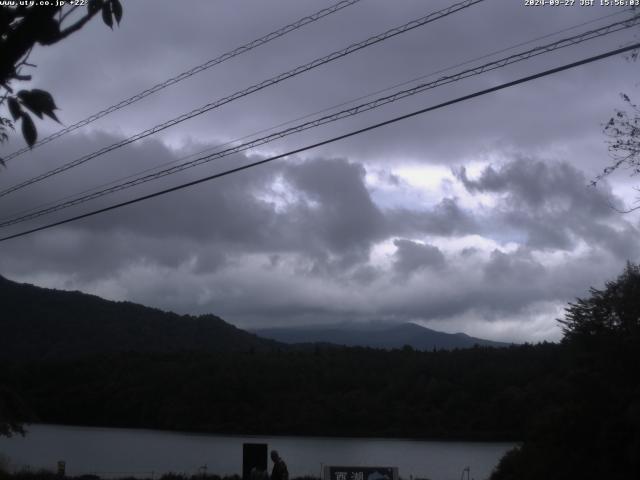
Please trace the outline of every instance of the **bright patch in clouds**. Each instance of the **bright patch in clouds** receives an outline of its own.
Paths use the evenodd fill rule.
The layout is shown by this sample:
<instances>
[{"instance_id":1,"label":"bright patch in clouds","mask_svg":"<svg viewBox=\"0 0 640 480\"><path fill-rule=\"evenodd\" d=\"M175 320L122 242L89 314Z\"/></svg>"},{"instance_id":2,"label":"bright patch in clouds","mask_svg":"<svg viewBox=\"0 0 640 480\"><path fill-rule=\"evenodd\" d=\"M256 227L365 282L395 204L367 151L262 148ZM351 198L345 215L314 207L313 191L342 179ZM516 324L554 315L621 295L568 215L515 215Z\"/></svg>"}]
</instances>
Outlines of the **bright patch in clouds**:
<instances>
[{"instance_id":1,"label":"bright patch in clouds","mask_svg":"<svg viewBox=\"0 0 640 480\"><path fill-rule=\"evenodd\" d=\"M403 181L401 192L397 196L407 195L406 204L416 204L415 200L418 199L427 204L437 203L443 197L455 198L461 207L476 210L495 206L495 196L480 193L470 194L458 180L454 173L455 168L439 165L412 164L394 168L391 172ZM488 164L484 162L475 162L464 165L471 177L480 173Z\"/></svg>"},{"instance_id":2,"label":"bright patch in clouds","mask_svg":"<svg viewBox=\"0 0 640 480\"><path fill-rule=\"evenodd\" d=\"M627 260L640 261L640 212L622 216L609 206L633 205L639 178L621 172L592 189L588 182L609 163L601 126L620 105L616 92L634 93L638 65L616 57L533 83L462 103L163 197L1 244L0 275L45 286L79 290L185 313L214 313L241 326L260 326L385 319L400 321L420 320L437 329L503 340L557 340L560 334L555 320L567 303L618 275ZM607 7L561 9L550 27L548 11L523 9L520 2L484 2L480 5L294 78L192 119L1 201L0 218L118 178L180 160L185 154L219 149L220 144L393 84L548 33L611 13ZM33 51L37 82L52 88L63 124L69 124L169 77L313 11L309 2L247 0L246 11L260 11L261 15L238 15L237 1L194 2L188 16L181 2L141 0L127 3L127 19L115 33L93 21L73 41ZM290 34L251 54L241 56L28 154L1 171L0 183L9 186L85 154L122 140L121 131L131 135L329 52L450 4L444 1L402 3L374 0L361 3ZM244 153L76 209L98 207L297 148L413 110L409 101L282 139ZM535 65L524 62L433 91L417 103L434 104L525 74L577 60L576 50L564 49L552 57L538 56ZM634 35L631 31L598 40L598 49L616 48ZM173 37L163 28L140 30L140 23L160 24L178 17ZM0 157L17 147L12 143L0 146Z\"/></svg>"},{"instance_id":3,"label":"bright patch in clouds","mask_svg":"<svg viewBox=\"0 0 640 480\"><path fill-rule=\"evenodd\" d=\"M520 316L487 319L483 313L474 311L467 312L462 315L451 318L428 320L414 320L414 322L429 328L450 333L462 332L474 337L494 339L498 341L522 343L526 342L533 343L544 341L559 341L562 337L562 328L557 320L563 317L565 304L545 302L540 302L532 305Z\"/></svg>"}]
</instances>

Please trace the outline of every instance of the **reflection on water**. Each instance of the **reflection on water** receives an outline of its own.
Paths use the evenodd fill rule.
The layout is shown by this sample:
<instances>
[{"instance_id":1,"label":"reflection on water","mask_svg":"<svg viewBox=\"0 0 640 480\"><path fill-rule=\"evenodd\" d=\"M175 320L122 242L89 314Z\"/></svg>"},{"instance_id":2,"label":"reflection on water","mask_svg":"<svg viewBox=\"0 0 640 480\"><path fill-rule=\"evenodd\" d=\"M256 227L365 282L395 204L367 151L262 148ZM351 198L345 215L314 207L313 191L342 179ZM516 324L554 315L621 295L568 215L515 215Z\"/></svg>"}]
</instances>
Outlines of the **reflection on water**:
<instances>
[{"instance_id":1,"label":"reflection on water","mask_svg":"<svg viewBox=\"0 0 640 480\"><path fill-rule=\"evenodd\" d=\"M242 472L242 443L268 443L270 448L276 448L287 463L291 477L307 475L319 476L323 465L356 465L397 466L401 477L407 479L411 476L436 480L458 480L463 469L469 465L472 478L479 480L487 478L503 454L511 447L511 443L448 442L381 439L314 437L261 437L217 435L205 435L145 430L58 426L52 425L31 425L27 436L8 439L0 437L0 453L10 457L12 468L19 469L28 466L32 469L44 468L55 470L58 459L66 461L68 475L94 473L110 476L121 474L136 474L140 476L155 476L167 472L194 474L205 466L209 473L222 475Z\"/></svg>"}]
</instances>

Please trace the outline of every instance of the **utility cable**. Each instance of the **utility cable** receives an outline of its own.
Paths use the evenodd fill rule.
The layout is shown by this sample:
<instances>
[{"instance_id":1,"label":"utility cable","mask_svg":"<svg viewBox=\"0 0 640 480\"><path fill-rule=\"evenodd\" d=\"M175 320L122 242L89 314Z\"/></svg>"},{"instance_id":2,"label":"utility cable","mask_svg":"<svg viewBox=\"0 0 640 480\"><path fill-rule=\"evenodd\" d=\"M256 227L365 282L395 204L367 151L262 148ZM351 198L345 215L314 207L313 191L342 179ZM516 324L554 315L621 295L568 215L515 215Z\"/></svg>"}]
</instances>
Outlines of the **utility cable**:
<instances>
[{"instance_id":1,"label":"utility cable","mask_svg":"<svg viewBox=\"0 0 640 480\"><path fill-rule=\"evenodd\" d=\"M357 102L394 89L403 86L449 71L455 68L471 64L480 60L492 57L498 54L554 36L627 12L622 9L613 13L598 17L588 21L518 43L475 58L466 60L460 63L392 85L340 103L322 109L242 136L217 145L211 146L190 154L113 180L105 183L94 186L73 194L69 195L31 207L19 210L0 219L0 223L26 213L41 209L48 206L119 183L125 180L187 160L192 157L216 150L276 129Z\"/></svg>"},{"instance_id":2,"label":"utility cable","mask_svg":"<svg viewBox=\"0 0 640 480\"><path fill-rule=\"evenodd\" d=\"M14 212L0 219L0 223L18 216L50 206L124 181L189 159L236 143L279 128L334 110L394 89L411 84L417 81L432 77L439 74L506 52L522 46L537 42L609 18L628 13L622 9L613 13L608 14L537 37L464 61L418 77L398 83L322 109L242 136L198 151L145 169L86 189L71 195L66 195L60 198Z\"/></svg>"},{"instance_id":3,"label":"utility cable","mask_svg":"<svg viewBox=\"0 0 640 480\"><path fill-rule=\"evenodd\" d=\"M1 242L58 226L137 203L229 175L312 149L354 136L416 116L504 89L597 61L622 53L640 48L640 42L631 45L561 66L505 83L432 106L428 107L359 129L284 153L215 174L156 192L79 215L38 227L0 238Z\"/></svg>"},{"instance_id":4,"label":"utility cable","mask_svg":"<svg viewBox=\"0 0 640 480\"><path fill-rule=\"evenodd\" d=\"M107 115L132 104L144 98L201 72L270 42L302 27L357 3L362 0L342 0L335 4L298 20L279 29L243 45L168 79L104 109L54 133L38 141L31 147L24 147L2 158L6 162L22 154L47 143L75 130L91 123Z\"/></svg>"},{"instance_id":5,"label":"utility cable","mask_svg":"<svg viewBox=\"0 0 640 480\"><path fill-rule=\"evenodd\" d=\"M280 74L213 102L202 106L149 129L79 158L54 169L1 191L0 197L7 195L15 191L75 167L104 154L154 134L199 115L278 83L355 52L393 37L407 32L467 8L484 0L465 0L438 11L434 12L391 29L383 33L369 38L295 68L287 72Z\"/></svg>"},{"instance_id":6,"label":"utility cable","mask_svg":"<svg viewBox=\"0 0 640 480\"><path fill-rule=\"evenodd\" d=\"M494 61L448 76L382 97L366 103L309 121L263 137L150 174L91 193L27 214L1 222L0 227L5 227L26 221L83 203L113 193L140 185L191 168L234 154L239 153L290 135L362 113L431 89L490 71L559 49L574 45L628 28L640 23L640 14L629 19L563 39Z\"/></svg>"}]
</instances>

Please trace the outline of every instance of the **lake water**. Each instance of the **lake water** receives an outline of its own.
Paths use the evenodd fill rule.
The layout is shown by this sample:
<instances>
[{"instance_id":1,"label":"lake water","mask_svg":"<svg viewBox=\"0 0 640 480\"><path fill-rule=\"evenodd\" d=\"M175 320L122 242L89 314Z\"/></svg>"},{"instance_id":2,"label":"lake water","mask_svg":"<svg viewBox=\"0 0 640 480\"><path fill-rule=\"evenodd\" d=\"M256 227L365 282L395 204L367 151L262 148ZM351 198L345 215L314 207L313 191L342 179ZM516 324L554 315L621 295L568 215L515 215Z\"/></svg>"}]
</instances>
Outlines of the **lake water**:
<instances>
[{"instance_id":1,"label":"lake water","mask_svg":"<svg viewBox=\"0 0 640 480\"><path fill-rule=\"evenodd\" d=\"M55 470L57 461L65 460L68 475L95 473L105 477L128 475L158 477L161 473L171 472L193 474L206 464L208 473L224 475L242 472L242 443L268 443L270 449L277 449L288 465L290 477L308 475L319 476L322 465L348 465L397 466L401 477L407 479L411 476L436 480L459 480L464 467L470 466L470 477L479 480L487 478L503 454L512 447L513 443L495 443L416 441L412 440L315 437L278 437L211 435L145 430L60 426L53 425L30 425L26 437L0 438L0 455L8 456L11 469L31 468Z\"/></svg>"}]
</instances>

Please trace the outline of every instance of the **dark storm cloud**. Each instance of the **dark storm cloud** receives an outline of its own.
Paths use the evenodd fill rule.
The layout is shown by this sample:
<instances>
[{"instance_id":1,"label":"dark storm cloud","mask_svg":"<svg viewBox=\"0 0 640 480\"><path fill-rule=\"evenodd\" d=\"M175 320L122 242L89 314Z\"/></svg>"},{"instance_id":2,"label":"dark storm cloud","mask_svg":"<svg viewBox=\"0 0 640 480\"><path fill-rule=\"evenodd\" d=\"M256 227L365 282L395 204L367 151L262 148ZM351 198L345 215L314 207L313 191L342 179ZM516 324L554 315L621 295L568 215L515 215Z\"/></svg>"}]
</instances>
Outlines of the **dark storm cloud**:
<instances>
[{"instance_id":1,"label":"dark storm cloud","mask_svg":"<svg viewBox=\"0 0 640 480\"><path fill-rule=\"evenodd\" d=\"M458 205L458 199L445 197L431 208L422 210L394 209L387 211L388 231L397 234L452 236L461 235L478 232L481 228L471 212L465 210Z\"/></svg>"},{"instance_id":2,"label":"dark storm cloud","mask_svg":"<svg viewBox=\"0 0 640 480\"><path fill-rule=\"evenodd\" d=\"M422 244L404 239L397 239L393 241L396 249L393 267L398 274L406 275L424 268L430 268L439 269L445 266L445 258L440 249L432 245Z\"/></svg>"},{"instance_id":3,"label":"dark storm cloud","mask_svg":"<svg viewBox=\"0 0 640 480\"><path fill-rule=\"evenodd\" d=\"M74 249L66 249L56 242L48 246L45 240L39 246L29 237L26 242L13 242L9 248L15 249L14 257L21 258L19 251L37 250L30 267L77 272L93 276L116 270L130 262L151 262L174 267L193 258L198 272L224 265L227 255L254 253L298 253L313 260L312 270L318 273L329 266L333 268L366 262L372 243L387 236L385 216L373 202L365 185L363 165L340 159L319 159L299 163L281 163L244 172L185 191L172 194L82 221L61 229ZM119 156L95 165L106 179L139 170L155 162L168 163L180 156L155 141L149 141L122 151ZM76 192L77 177L59 176L56 186L45 182L28 195L7 197L0 211L3 217L27 207L43 204L54 191ZM142 192L135 190L123 196L108 196L90 205L93 209ZM105 138L93 136L83 139L88 151ZM248 159L240 155L232 159L235 164L246 163ZM46 164L45 155L30 162L31 168L41 161ZM59 158L69 158L68 150L58 149ZM179 181L196 178L198 173L189 173ZM274 182L281 182L281 191L274 191ZM63 212L64 217L78 211L71 209ZM24 176L30 175L30 167L23 167ZM13 227L16 232L26 224ZM83 137L73 138L77 143Z\"/></svg>"},{"instance_id":4,"label":"dark storm cloud","mask_svg":"<svg viewBox=\"0 0 640 480\"><path fill-rule=\"evenodd\" d=\"M383 229L384 221L383 214L373 202L364 182L366 172L362 165L340 160L339 159L309 161L302 164L289 166L283 170L284 177L297 190L314 202L317 206L309 205L293 207L293 216L300 229L308 234L307 238L311 246L319 241L323 243L322 247L331 251L349 253L354 256L354 260L365 254L365 259L373 241L383 238Z\"/></svg>"},{"instance_id":5,"label":"dark storm cloud","mask_svg":"<svg viewBox=\"0 0 640 480\"><path fill-rule=\"evenodd\" d=\"M70 41L34 51L33 61L39 65L33 86L50 88L62 110L59 115L68 124L167 78L319 9L318 2L291 0L266 2L256 0L205 2L137 1L128 3L122 25L113 32L98 21L91 22ZM499 0L481 4L358 53L186 123L162 134L174 140L188 136L209 141L232 139L299 116L493 51L615 11L611 8L530 9L515 1ZM600 123L609 117L620 92L628 86L622 74L633 67L618 59L588 67L589 82L584 81L585 71L570 73L539 82L535 88L521 88L421 117L375 134L360 137L338 147L328 147L322 156L348 157L353 160L388 160L395 157L428 158L430 162L448 163L500 144L525 150L583 139L587 135L600 136ZM425 2L366 0L254 51L205 72L96 123L95 128L135 132L342 47L451 4L445 0ZM339 123L322 131L323 136L421 106L426 106L524 73L528 73L607 46L617 46L624 40L618 37L535 61L532 66L517 66L413 98L403 104L353 122ZM302 137L306 140L318 139L316 134ZM43 130L56 126L44 123ZM593 153L587 161L595 162Z\"/></svg>"},{"instance_id":6,"label":"dark storm cloud","mask_svg":"<svg viewBox=\"0 0 640 480\"><path fill-rule=\"evenodd\" d=\"M112 277L132 265L146 265L153 268L161 268L176 269L192 258L197 262L193 271L215 271L225 263L224 254L217 250L211 251L205 246L183 239L165 240L130 232L112 232L108 234L76 228L65 228L42 237L30 237L19 243L10 244L4 250L1 263L3 270L19 275L28 275L38 271L73 277L75 281L83 283Z\"/></svg>"},{"instance_id":7,"label":"dark storm cloud","mask_svg":"<svg viewBox=\"0 0 640 480\"><path fill-rule=\"evenodd\" d=\"M366 285L370 285L371 283L386 273L380 268L375 267L371 265L361 265L354 269L350 276L350 280L354 280L357 284Z\"/></svg>"},{"instance_id":8,"label":"dark storm cloud","mask_svg":"<svg viewBox=\"0 0 640 480\"><path fill-rule=\"evenodd\" d=\"M530 286L536 282L536 280L546 274L545 268L531 257L526 250L520 250L514 253L507 254L495 249L491 254L489 259L483 267L483 275L486 281L493 285L500 283L507 283L516 282L521 285L526 283Z\"/></svg>"},{"instance_id":9,"label":"dark storm cloud","mask_svg":"<svg viewBox=\"0 0 640 480\"><path fill-rule=\"evenodd\" d=\"M587 214L597 218L608 217L612 215L611 203L612 199L610 191L589 189L588 182L583 173L573 166L565 162L546 163L532 158L519 158L500 167L489 166L483 170L479 178L475 180L470 180L464 167L460 169L458 177L470 193L479 192L503 193L509 196L508 201L515 207L532 208L538 210L552 209L556 205L566 200L568 209L574 209L578 206Z\"/></svg>"},{"instance_id":10,"label":"dark storm cloud","mask_svg":"<svg viewBox=\"0 0 640 480\"><path fill-rule=\"evenodd\" d=\"M292 160L258 168L225 179L100 216L3 246L2 267L4 274L28 278L36 272L66 279L73 287L94 285L93 292L118 296L184 312L215 312L240 322L297 322L315 320L390 318L399 320L448 318L475 312L480 318L493 319L508 315L520 315L537 302L561 302L585 291L606 271L613 275L623 255L634 253L636 228L602 203L617 201L611 191L588 189L583 174L567 164L520 159L484 169L476 179L461 170L457 178L470 192L494 195L497 206L479 211L460 207L458 199L446 196L434 204L408 209L382 209L373 201L363 164L343 159L317 158L302 161ZM515 251L469 247L449 251L416 238L429 237L451 239L491 233L496 224L527 232L526 242ZM115 165L138 169L158 159L168 163L180 154L149 140L102 167L106 176ZM587 254L547 266L533 254L537 251L569 250L580 238L591 246ZM394 248L388 267L370 262L373 245L390 239ZM73 179L60 178L61 186L72 191ZM46 187L32 201L39 204L50 191ZM563 235L570 244L552 243L553 235ZM85 148L95 145L96 137L85 137ZM408 187L398 181L390 186L402 191ZM239 155L233 162L247 161Z\"/></svg>"},{"instance_id":11,"label":"dark storm cloud","mask_svg":"<svg viewBox=\"0 0 640 480\"><path fill-rule=\"evenodd\" d=\"M581 171L566 162L545 162L528 158L520 158L497 167L491 165L485 168L477 179L469 179L465 169L461 168L456 175L470 193L490 193L499 195L498 204L493 215L495 220L512 229L525 232L527 236L527 245L532 248L554 250L572 250L581 241L600 246L613 253L620 259L636 258L640 253L639 245L632 238L638 234L638 229L614 208L620 207L620 199L616 197L606 183L602 183L596 188L589 185L589 181Z\"/></svg>"},{"instance_id":12,"label":"dark storm cloud","mask_svg":"<svg viewBox=\"0 0 640 480\"><path fill-rule=\"evenodd\" d=\"M495 321L507 318L517 318L524 315L519 321L526 323L528 310L537 305L563 305L579 296L586 295L590 286L600 285L599 277L614 275L623 266L623 262L616 261L607 252L597 251L574 260L545 265L533 256L531 251L524 247L512 252L492 251L487 257L455 263L450 260L446 271L433 272L430 276L414 277L412 281L402 284L402 292L394 292L380 310L380 315L396 315L398 319L445 320L471 314L477 320ZM554 317L549 321L553 324Z\"/></svg>"},{"instance_id":13,"label":"dark storm cloud","mask_svg":"<svg viewBox=\"0 0 640 480\"><path fill-rule=\"evenodd\" d=\"M302 162L282 162L250 170L199 186L82 221L66 229L76 242L73 263L67 255L55 255L55 262L42 257L39 263L45 268L81 269L91 277L107 271L116 271L128 262L153 262L155 257L161 266L176 266L193 259L196 271L203 273L210 266L214 269L224 265L228 255L255 253L294 253L310 259L306 269L311 274L328 276L367 262L372 244L397 235L452 235L473 231L477 228L471 215L459 207L455 199L445 198L432 207L421 210L381 210L373 201L365 182L366 170L362 164L341 159L316 158ZM157 141L149 140L138 145L124 149L116 156L97 159L93 168L105 181L161 163L173 162L185 153L170 150ZM29 192L27 205L19 204L28 197L6 197L11 201L3 203L3 215L41 203L56 191L76 192L74 186L83 176L82 168L55 178L55 183L38 184L35 195ZM116 136L93 135L87 137L75 136L69 147L55 150L57 159L67 159L83 151L90 151L102 143L118 141ZM48 155L36 150L36 158L21 167L23 176L28 177L37 165L56 166ZM134 189L123 196L106 196L91 207L104 206L141 193ZM167 186L198 177L201 173L197 170L186 174L161 185ZM249 161L245 156L237 155L229 163L236 166ZM50 253L44 244L37 251L46 256ZM91 255L96 249L103 253L97 259ZM66 210L62 218L78 211ZM150 192L160 187L152 182ZM275 190L275 183L280 183L280 190Z\"/></svg>"},{"instance_id":14,"label":"dark storm cloud","mask_svg":"<svg viewBox=\"0 0 640 480\"><path fill-rule=\"evenodd\" d=\"M333 322L344 319L449 320L465 314L493 321L507 316L525 325L535 305L561 304L618 273L626 259L639 260L638 225L609 208L623 204L606 183L595 189L586 186L608 161L601 125L619 104L618 93L632 87L636 65L613 59L444 109L279 162L0 246L0 274L193 313L215 312L237 323ZM176 159L182 156L529 39L614 12L611 8L525 8L520 1L498 0L479 5L168 129L146 141L104 156L84 166L0 200L0 217ZM310 0L183 2L139 1L127 3L121 27L112 31L95 20L67 42L34 51L32 61L38 64L32 87L49 89L62 109L58 115L66 125L325 6ZM447 0L423 2L368 0L184 82L93 124L86 132L60 139L15 161L0 173L0 187L6 187L337 49L453 3ZM277 142L246 155L237 155L218 164L195 169L134 191L139 195L338 134L620 45L627 37L618 35L425 93L395 105ZM405 165L468 165L493 163L476 177L460 169L455 191L464 185L464 196L442 189L415 196L393 169ZM365 175L375 169L390 196L401 198L390 208L379 202ZM132 190L94 203L98 207L133 197ZM41 136L57 127L52 122L39 124ZM20 141L15 137L0 153L14 150ZM474 207L473 194L489 200ZM83 211L73 208L56 218Z\"/></svg>"}]
</instances>

